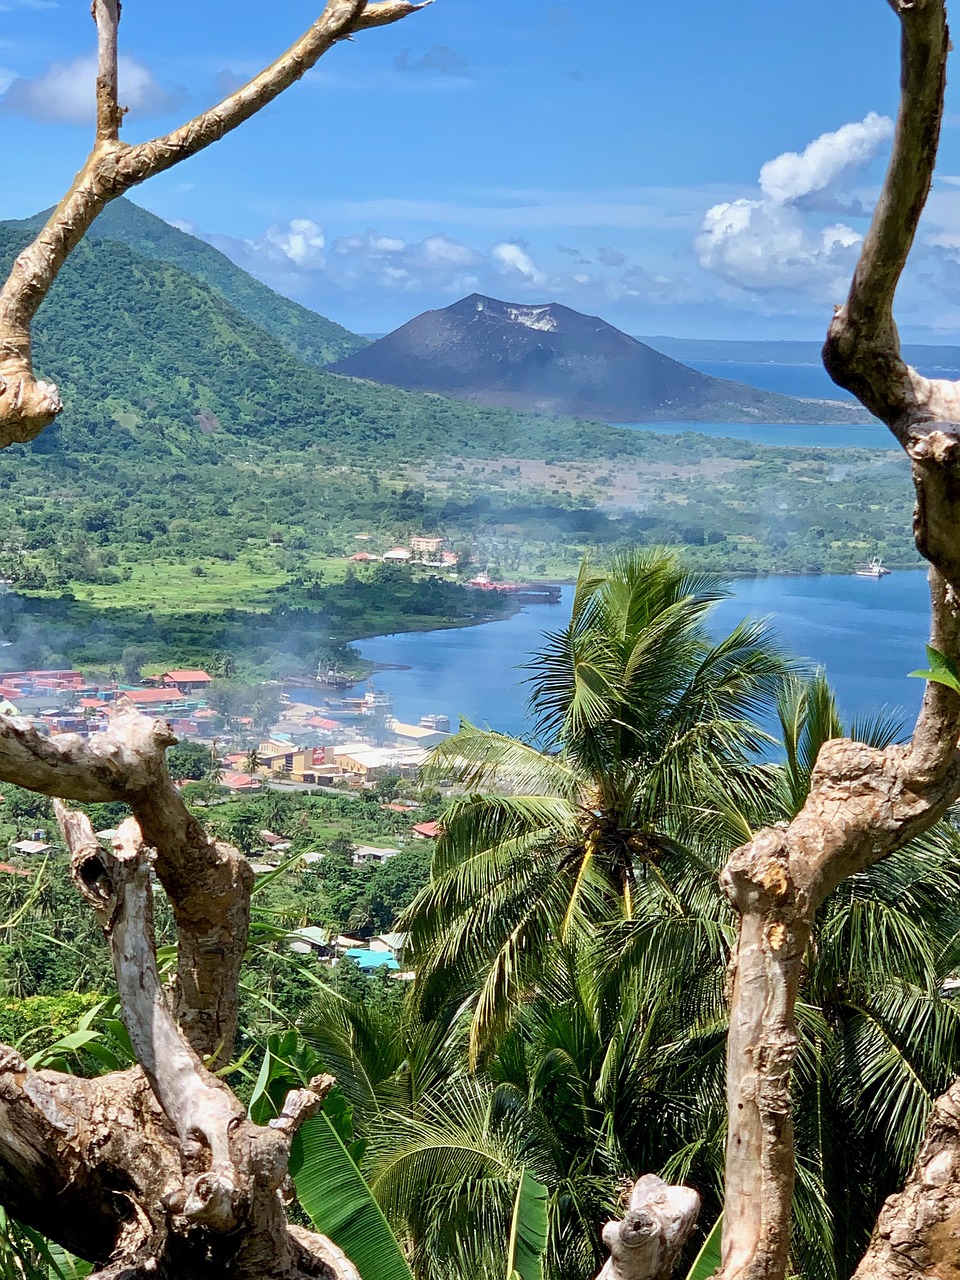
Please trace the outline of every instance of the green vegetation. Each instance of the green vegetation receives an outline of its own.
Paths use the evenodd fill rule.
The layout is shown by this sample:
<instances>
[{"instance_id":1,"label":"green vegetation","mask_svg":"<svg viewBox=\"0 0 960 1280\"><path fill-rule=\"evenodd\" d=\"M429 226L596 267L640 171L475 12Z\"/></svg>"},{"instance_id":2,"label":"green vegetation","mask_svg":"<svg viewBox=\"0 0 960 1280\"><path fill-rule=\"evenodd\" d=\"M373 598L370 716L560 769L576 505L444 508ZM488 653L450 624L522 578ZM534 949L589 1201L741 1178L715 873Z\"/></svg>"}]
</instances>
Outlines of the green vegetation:
<instances>
[{"instance_id":1,"label":"green vegetation","mask_svg":"<svg viewBox=\"0 0 960 1280\"><path fill-rule=\"evenodd\" d=\"M467 726L431 754L427 780L450 780L459 793L444 818L445 831L429 885L410 913L418 958L418 988L425 1012L435 1014L438 998L464 1000L476 991L470 1050L475 1060L518 1010L523 992L534 986L551 937L574 950L584 945L603 918L634 918L634 903L666 857L676 858L711 831L720 804L752 796L769 781L753 761L764 740L751 717L770 698L786 667L760 622L746 621L715 645L703 625L710 606L726 593L712 576L687 573L673 555L657 552L619 557L607 573L585 567L578 580L569 626L551 637L530 664L530 701L539 748L508 736ZM708 816L695 825L690 818L696 808ZM476 912L478 895L486 909Z\"/></svg>"},{"instance_id":2,"label":"green vegetation","mask_svg":"<svg viewBox=\"0 0 960 1280\"><path fill-rule=\"evenodd\" d=\"M378 553L415 533L441 531L462 554L461 568L486 567L493 576L571 576L584 553L604 555L637 544L681 546L698 566L736 573L845 571L874 553L895 567L918 563L907 529L912 495L907 464L898 454L849 450L777 449L691 435L669 437L594 424L493 410L334 377L315 367L331 338L328 323L269 292L204 244L121 202L106 213L98 228L116 239L87 241L72 256L38 318L35 335L38 369L60 382L68 407L60 421L30 446L10 448L0 458L0 480L8 497L0 514L0 574L37 599L25 608L44 651L74 662L111 663L113 642L159 645L156 662L200 660L216 649L254 650L253 665L263 665L271 648L307 657L365 634L463 622L496 608L420 571L407 570L406 583L347 565L359 547ZM0 224L0 262L8 262L23 242L30 224Z\"/></svg>"},{"instance_id":3,"label":"green vegetation","mask_svg":"<svg viewBox=\"0 0 960 1280\"><path fill-rule=\"evenodd\" d=\"M367 340L302 306L278 294L231 262L224 254L197 237L184 233L124 197L109 204L101 213L87 239L124 244L140 256L174 265L203 283L280 342L285 349L306 362L321 367L368 345ZM25 220L6 224L14 231L19 230L24 237L39 230L47 216L46 212Z\"/></svg>"},{"instance_id":4,"label":"green vegetation","mask_svg":"<svg viewBox=\"0 0 960 1280\"><path fill-rule=\"evenodd\" d=\"M819 748L844 733L883 748L901 729L883 719L844 727L823 676L801 680L757 628L740 628L718 643L708 639L704 620L723 589L710 574L690 574L669 554L642 552L580 577L571 625L548 640L531 664L539 717L534 743L467 729L436 751L430 773L456 783L450 798L389 779L360 794L281 794L197 804L196 812L216 833L255 854L263 827L291 838L290 862L258 880L233 1083L263 1122L286 1093L325 1069L339 1081L299 1148L293 1171L305 1211L345 1243L356 1229L388 1249L379 1212L396 1232L415 1280L503 1280L511 1267L534 1280L591 1280L602 1264L601 1225L615 1213L620 1181L651 1170L698 1187L704 1199L701 1227L684 1260L689 1267L716 1222L723 1194L725 969L737 924L717 880L730 851L758 826L790 819L804 803ZM804 965L794 1097L799 1157L792 1267L805 1280L847 1280L881 1204L910 1166L932 1101L960 1069L960 1008L943 993L960 960L960 830L952 818L839 888L821 907ZM0 919L8 921L0 953L0 1017L18 1042L89 1072L124 1059L120 1032L101 1002L112 994L106 948L55 854L38 882L10 875L1 882ZM289 950L289 931L307 924L370 935L410 927L414 984ZM444 828L438 844L411 841L382 867L354 867L351 844L401 845L414 821L438 817ZM5 787L0 839L50 822L47 800ZM182 777L207 777L210 762L197 751L179 751L170 761ZM90 806L95 825L118 822L123 806ZM419 805L412 816L382 804L398 790ZM757 726L776 711L781 753ZM172 939L163 899L157 906L160 942Z\"/></svg>"}]
</instances>

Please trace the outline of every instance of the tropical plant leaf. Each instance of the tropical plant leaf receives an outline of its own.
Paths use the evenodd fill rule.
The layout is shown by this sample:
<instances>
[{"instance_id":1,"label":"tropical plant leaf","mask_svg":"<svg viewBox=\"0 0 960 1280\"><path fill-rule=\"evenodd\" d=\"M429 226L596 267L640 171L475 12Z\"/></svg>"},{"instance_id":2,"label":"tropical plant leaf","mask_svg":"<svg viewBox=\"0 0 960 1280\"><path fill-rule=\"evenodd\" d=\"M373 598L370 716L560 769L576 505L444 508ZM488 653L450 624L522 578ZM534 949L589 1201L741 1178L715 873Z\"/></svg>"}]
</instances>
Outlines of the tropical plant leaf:
<instances>
[{"instance_id":1,"label":"tropical plant leaf","mask_svg":"<svg viewBox=\"0 0 960 1280\"><path fill-rule=\"evenodd\" d=\"M947 656L928 644L926 651L930 668L926 670L917 670L909 673L910 676L941 684L960 694L960 674L955 663Z\"/></svg>"},{"instance_id":2,"label":"tropical plant leaf","mask_svg":"<svg viewBox=\"0 0 960 1280\"><path fill-rule=\"evenodd\" d=\"M716 1221L687 1275L686 1280L706 1280L719 1270L721 1263L721 1248L723 1219L721 1215Z\"/></svg>"},{"instance_id":3,"label":"tropical plant leaf","mask_svg":"<svg viewBox=\"0 0 960 1280\"><path fill-rule=\"evenodd\" d=\"M291 1155L290 1170L301 1205L317 1231L333 1240L354 1263L363 1280L413 1280L413 1276L398 1242L358 1168L328 1118L321 1113L306 1123L296 1136Z\"/></svg>"},{"instance_id":4,"label":"tropical plant leaf","mask_svg":"<svg viewBox=\"0 0 960 1280\"><path fill-rule=\"evenodd\" d=\"M524 1167L521 1173L511 1224L507 1261L507 1280L542 1280L544 1255L547 1247L549 1225L547 1188L531 1176Z\"/></svg>"}]
</instances>

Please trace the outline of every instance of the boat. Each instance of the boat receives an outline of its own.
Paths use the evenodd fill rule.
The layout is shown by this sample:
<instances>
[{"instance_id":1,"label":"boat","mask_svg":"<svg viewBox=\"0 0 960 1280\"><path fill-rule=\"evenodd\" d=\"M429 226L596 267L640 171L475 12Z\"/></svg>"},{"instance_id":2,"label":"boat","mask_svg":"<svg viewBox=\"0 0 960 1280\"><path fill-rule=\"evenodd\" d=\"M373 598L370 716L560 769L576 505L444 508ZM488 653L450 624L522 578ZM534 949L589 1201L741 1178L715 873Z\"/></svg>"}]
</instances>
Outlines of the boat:
<instances>
[{"instance_id":1,"label":"boat","mask_svg":"<svg viewBox=\"0 0 960 1280\"><path fill-rule=\"evenodd\" d=\"M421 716L419 722L419 727L425 728L437 732L450 733L450 720L447 715L439 714L427 714Z\"/></svg>"},{"instance_id":2,"label":"boat","mask_svg":"<svg viewBox=\"0 0 960 1280\"><path fill-rule=\"evenodd\" d=\"M884 576L888 576L891 571L882 565L882 559L875 556L869 565L857 567L855 571L856 576L871 578L879 580Z\"/></svg>"}]
</instances>

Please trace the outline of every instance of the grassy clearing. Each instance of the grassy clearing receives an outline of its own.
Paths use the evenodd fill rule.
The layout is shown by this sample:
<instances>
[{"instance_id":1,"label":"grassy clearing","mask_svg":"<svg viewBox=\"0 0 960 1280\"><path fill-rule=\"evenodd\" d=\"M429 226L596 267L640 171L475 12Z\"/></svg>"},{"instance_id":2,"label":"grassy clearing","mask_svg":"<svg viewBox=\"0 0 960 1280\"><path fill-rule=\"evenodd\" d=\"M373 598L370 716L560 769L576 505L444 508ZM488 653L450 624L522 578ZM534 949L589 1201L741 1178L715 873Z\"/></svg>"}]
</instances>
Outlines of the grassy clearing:
<instances>
[{"instance_id":1,"label":"grassy clearing","mask_svg":"<svg viewBox=\"0 0 960 1280\"><path fill-rule=\"evenodd\" d=\"M291 575L264 560L255 563L245 560L227 562L205 558L188 564L160 560L151 564L137 563L130 565L130 580L115 584L72 584L72 590L77 599L103 609L135 606L151 612L162 613L212 611L239 607L255 610L268 607L264 592L289 582Z\"/></svg>"}]
</instances>

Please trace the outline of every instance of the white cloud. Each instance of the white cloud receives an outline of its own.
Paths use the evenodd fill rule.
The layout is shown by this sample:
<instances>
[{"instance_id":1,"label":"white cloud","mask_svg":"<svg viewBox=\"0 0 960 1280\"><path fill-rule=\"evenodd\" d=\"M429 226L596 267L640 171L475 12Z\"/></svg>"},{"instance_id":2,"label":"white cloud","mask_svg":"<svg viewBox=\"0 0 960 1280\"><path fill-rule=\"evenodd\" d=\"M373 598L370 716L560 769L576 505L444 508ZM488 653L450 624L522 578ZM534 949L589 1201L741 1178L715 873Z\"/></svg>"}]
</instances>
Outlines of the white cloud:
<instances>
[{"instance_id":1,"label":"white cloud","mask_svg":"<svg viewBox=\"0 0 960 1280\"><path fill-rule=\"evenodd\" d=\"M871 159L892 135L893 122L872 112L860 122L851 123L817 138L800 153L786 152L761 166L758 198L740 198L716 204L707 210L695 246L701 265L731 286L757 292L787 290L826 302L843 294L863 236L844 222L823 225L823 213L843 210L852 216L859 212L859 202L843 199L842 184Z\"/></svg>"},{"instance_id":2,"label":"white cloud","mask_svg":"<svg viewBox=\"0 0 960 1280\"><path fill-rule=\"evenodd\" d=\"M16 79L15 73L7 68L0 67L0 94L4 93L12 82Z\"/></svg>"},{"instance_id":3,"label":"white cloud","mask_svg":"<svg viewBox=\"0 0 960 1280\"><path fill-rule=\"evenodd\" d=\"M326 241L323 231L316 223L309 219L298 218L291 221L286 228L272 227L266 232L266 241L293 264L299 268L312 269L323 266L326 260L324 253Z\"/></svg>"},{"instance_id":4,"label":"white cloud","mask_svg":"<svg viewBox=\"0 0 960 1280\"><path fill-rule=\"evenodd\" d=\"M547 278L542 272L538 270L533 260L522 245L515 242L507 241L494 245L491 251L491 257L509 272L515 272L524 277L532 283L545 284Z\"/></svg>"},{"instance_id":5,"label":"white cloud","mask_svg":"<svg viewBox=\"0 0 960 1280\"><path fill-rule=\"evenodd\" d=\"M70 62L54 62L34 78L19 77L12 80L0 101L0 113L18 115L38 122L86 125L95 119L95 90L97 59L92 55L78 58ZM183 100L183 90L162 86L147 67L131 57L121 55L119 63L120 102L138 116L162 114L175 108Z\"/></svg>"},{"instance_id":6,"label":"white cloud","mask_svg":"<svg viewBox=\"0 0 960 1280\"><path fill-rule=\"evenodd\" d=\"M860 122L848 123L836 131L824 133L808 145L802 153L786 152L764 164L760 170L759 184L764 196L778 204L792 203L804 197L827 189L852 171L860 168L874 156L882 144L892 138L894 125L890 118L871 112Z\"/></svg>"},{"instance_id":7,"label":"white cloud","mask_svg":"<svg viewBox=\"0 0 960 1280\"><path fill-rule=\"evenodd\" d=\"M817 230L811 230L802 214L788 205L742 199L712 207L705 216L703 230L696 243L700 264L731 284L754 290L785 289L806 291L812 287L817 290L842 290L852 264L851 251L860 243L861 236L847 225L837 224Z\"/></svg>"},{"instance_id":8,"label":"white cloud","mask_svg":"<svg viewBox=\"0 0 960 1280\"><path fill-rule=\"evenodd\" d=\"M560 248L534 252L523 239L502 239L483 249L438 232L413 240L375 230L332 238L312 219L300 218L269 227L261 237L240 240L215 235L208 238L243 267L281 292L302 299L322 310L339 312L348 298L351 306L390 307L399 304L411 312L445 304L476 291L510 301L533 303L561 300L578 309L601 311L618 304L659 306L692 299L693 293L686 281L648 271L611 246L593 250L589 258ZM196 234L196 228L182 223L180 228Z\"/></svg>"}]
</instances>

